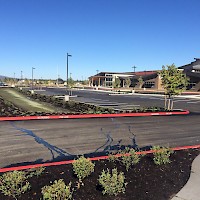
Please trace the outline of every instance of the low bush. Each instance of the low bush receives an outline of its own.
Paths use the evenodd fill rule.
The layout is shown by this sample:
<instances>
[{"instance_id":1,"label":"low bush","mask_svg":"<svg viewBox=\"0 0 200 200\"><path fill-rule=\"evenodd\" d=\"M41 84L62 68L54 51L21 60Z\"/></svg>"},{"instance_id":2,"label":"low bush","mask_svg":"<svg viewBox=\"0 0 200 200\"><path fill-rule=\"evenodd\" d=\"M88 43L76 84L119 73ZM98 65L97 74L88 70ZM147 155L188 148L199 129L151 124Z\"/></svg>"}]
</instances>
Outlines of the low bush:
<instances>
[{"instance_id":1,"label":"low bush","mask_svg":"<svg viewBox=\"0 0 200 200\"><path fill-rule=\"evenodd\" d=\"M42 175L43 171L44 173L45 167L37 167L39 168L35 168L28 170L27 175L28 173L27 177L29 177L27 178L35 176L40 177L38 176Z\"/></svg>"},{"instance_id":2,"label":"low bush","mask_svg":"<svg viewBox=\"0 0 200 200\"><path fill-rule=\"evenodd\" d=\"M79 182L82 182L83 179L87 177L93 172L94 172L94 170L95 164L94 164L88 159L87 159L83 156L82 156L76 160L72 163L73 167L73 170L74 172L77 176L79 180Z\"/></svg>"},{"instance_id":3,"label":"low bush","mask_svg":"<svg viewBox=\"0 0 200 200\"><path fill-rule=\"evenodd\" d=\"M68 184L70 185L66 185L64 181L61 179L57 180L59 181L55 180L53 184L49 186L45 186L42 188L42 192L43 198L45 200L67 200L72 199L73 190L71 188L71 183Z\"/></svg>"},{"instance_id":4,"label":"low bush","mask_svg":"<svg viewBox=\"0 0 200 200\"><path fill-rule=\"evenodd\" d=\"M173 150L169 148L157 146L153 146L152 150L156 151L153 153L154 157L153 160L156 165L160 165L169 163L171 162L170 160L170 156L173 152Z\"/></svg>"},{"instance_id":5,"label":"low bush","mask_svg":"<svg viewBox=\"0 0 200 200\"><path fill-rule=\"evenodd\" d=\"M125 188L127 184L126 182L125 184L125 177L123 172L118 172L116 168L114 168L111 173L108 168L107 171L103 170L98 180L100 185L101 185L103 189L102 193L103 193L104 196L106 194L111 195L115 195L115 196L119 194L120 193L125 193Z\"/></svg>"},{"instance_id":6,"label":"low bush","mask_svg":"<svg viewBox=\"0 0 200 200\"><path fill-rule=\"evenodd\" d=\"M140 160L140 155L136 154L136 151L132 148L130 148L126 147L124 151L121 151L121 153L122 155L120 160L123 165L125 166L127 171L129 170L131 166L137 164Z\"/></svg>"},{"instance_id":7,"label":"low bush","mask_svg":"<svg viewBox=\"0 0 200 200\"><path fill-rule=\"evenodd\" d=\"M118 157L117 158L115 154L109 154L108 156L108 160L109 162L113 162L113 163L119 160Z\"/></svg>"},{"instance_id":8,"label":"low bush","mask_svg":"<svg viewBox=\"0 0 200 200\"><path fill-rule=\"evenodd\" d=\"M161 112L168 111L168 110L162 107L149 107L135 108L135 106L132 110L132 112L137 112L135 113L140 112Z\"/></svg>"},{"instance_id":9,"label":"low bush","mask_svg":"<svg viewBox=\"0 0 200 200\"><path fill-rule=\"evenodd\" d=\"M1 176L0 177L0 190L4 195L13 197L13 198L17 199L18 196L21 196L21 194L26 192L29 188L30 190L30 183L27 181L26 172L22 171L12 171L14 172L9 172L5 173Z\"/></svg>"}]
</instances>

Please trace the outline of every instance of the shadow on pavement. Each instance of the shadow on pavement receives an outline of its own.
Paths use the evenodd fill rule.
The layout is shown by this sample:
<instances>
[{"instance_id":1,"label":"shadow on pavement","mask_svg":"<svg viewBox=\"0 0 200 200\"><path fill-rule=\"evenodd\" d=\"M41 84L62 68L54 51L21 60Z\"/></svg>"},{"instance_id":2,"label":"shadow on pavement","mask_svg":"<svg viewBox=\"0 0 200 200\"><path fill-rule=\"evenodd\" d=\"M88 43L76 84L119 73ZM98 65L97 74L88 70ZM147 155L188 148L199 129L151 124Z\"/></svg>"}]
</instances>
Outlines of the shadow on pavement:
<instances>
[{"instance_id":1,"label":"shadow on pavement","mask_svg":"<svg viewBox=\"0 0 200 200\"><path fill-rule=\"evenodd\" d=\"M46 163L62 161L66 161L76 159L82 155L74 155L67 152L58 147L52 145L46 141L42 138L37 136L33 131L23 128L17 127L14 122L10 122L11 124L15 129L20 131L33 138L37 143L42 145L49 150L52 156L52 159L48 160L44 160L43 158L40 158L34 161L26 162L16 163L3 167L4 168L22 166L29 165ZM137 144L136 139L136 135L131 131L131 127L129 126L128 125L128 130L132 137L129 137L131 141L131 144L124 145L120 144L122 143L122 139L118 140L117 143L113 143L113 139L111 135L111 131L105 131L102 127L100 130L100 134L103 134L105 137L105 143L92 152L91 153L83 154L85 157L89 157L91 158L93 157L104 156L108 155L112 153L117 153L122 150L122 151L126 149L127 147L135 149L137 151L144 151L149 150L153 147L151 145L140 147ZM117 129L121 126L118 124L116 124L116 129Z\"/></svg>"}]
</instances>

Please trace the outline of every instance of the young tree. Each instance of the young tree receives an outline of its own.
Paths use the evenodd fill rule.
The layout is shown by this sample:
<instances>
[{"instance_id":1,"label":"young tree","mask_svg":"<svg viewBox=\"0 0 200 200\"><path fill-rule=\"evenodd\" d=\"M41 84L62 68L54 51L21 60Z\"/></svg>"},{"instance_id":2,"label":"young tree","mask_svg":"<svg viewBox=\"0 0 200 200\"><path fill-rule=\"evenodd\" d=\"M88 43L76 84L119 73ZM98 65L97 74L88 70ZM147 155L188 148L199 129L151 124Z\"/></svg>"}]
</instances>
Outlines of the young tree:
<instances>
[{"instance_id":1,"label":"young tree","mask_svg":"<svg viewBox=\"0 0 200 200\"><path fill-rule=\"evenodd\" d=\"M25 86L28 86L30 83L28 79L26 78L25 77L24 82Z\"/></svg>"},{"instance_id":2,"label":"young tree","mask_svg":"<svg viewBox=\"0 0 200 200\"><path fill-rule=\"evenodd\" d=\"M184 91L189 83L189 79L186 76L182 71L178 70L174 64L170 65L164 66L163 65L162 70L160 73L162 82L162 86L164 87L165 91L165 108L169 109L167 110L172 110L173 108L173 99L175 95L180 95L182 91ZM168 106L167 103L167 98L168 100Z\"/></svg>"},{"instance_id":3,"label":"young tree","mask_svg":"<svg viewBox=\"0 0 200 200\"><path fill-rule=\"evenodd\" d=\"M121 84L121 80L119 78L115 78L114 84L114 88L119 88Z\"/></svg>"},{"instance_id":4,"label":"young tree","mask_svg":"<svg viewBox=\"0 0 200 200\"><path fill-rule=\"evenodd\" d=\"M74 86L75 82L71 77L68 79L68 84L70 88Z\"/></svg>"},{"instance_id":5,"label":"young tree","mask_svg":"<svg viewBox=\"0 0 200 200\"><path fill-rule=\"evenodd\" d=\"M7 77L5 77L4 80L5 83L8 83L9 82Z\"/></svg>"},{"instance_id":6,"label":"young tree","mask_svg":"<svg viewBox=\"0 0 200 200\"><path fill-rule=\"evenodd\" d=\"M131 79L130 78L126 78L125 81L125 86L129 88L131 84Z\"/></svg>"},{"instance_id":7,"label":"young tree","mask_svg":"<svg viewBox=\"0 0 200 200\"><path fill-rule=\"evenodd\" d=\"M88 85L89 84L89 80L85 80L83 81L82 82L83 85Z\"/></svg>"},{"instance_id":8,"label":"young tree","mask_svg":"<svg viewBox=\"0 0 200 200\"><path fill-rule=\"evenodd\" d=\"M141 88L142 88L143 83L144 85L144 80L143 80L141 75L138 79L140 89Z\"/></svg>"}]
</instances>

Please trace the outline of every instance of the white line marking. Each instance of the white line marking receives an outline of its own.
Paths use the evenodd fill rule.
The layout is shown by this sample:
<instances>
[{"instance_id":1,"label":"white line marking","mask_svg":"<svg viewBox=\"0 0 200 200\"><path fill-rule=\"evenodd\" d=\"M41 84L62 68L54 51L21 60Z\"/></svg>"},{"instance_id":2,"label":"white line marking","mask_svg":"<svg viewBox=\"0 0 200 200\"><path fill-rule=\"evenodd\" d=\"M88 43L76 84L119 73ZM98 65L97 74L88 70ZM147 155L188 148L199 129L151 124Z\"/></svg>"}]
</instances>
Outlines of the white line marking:
<instances>
[{"instance_id":1,"label":"white line marking","mask_svg":"<svg viewBox=\"0 0 200 200\"><path fill-rule=\"evenodd\" d=\"M186 102L189 104L195 104L200 102Z\"/></svg>"},{"instance_id":2,"label":"white line marking","mask_svg":"<svg viewBox=\"0 0 200 200\"><path fill-rule=\"evenodd\" d=\"M190 101L187 99L183 99L185 100L175 100L172 102L179 102Z\"/></svg>"},{"instance_id":3,"label":"white line marking","mask_svg":"<svg viewBox=\"0 0 200 200\"><path fill-rule=\"evenodd\" d=\"M100 101L108 101L110 100L99 99L91 98L91 100Z\"/></svg>"},{"instance_id":4,"label":"white line marking","mask_svg":"<svg viewBox=\"0 0 200 200\"><path fill-rule=\"evenodd\" d=\"M153 99L156 100L154 99L159 100L164 100L160 98L149 97L151 98L146 98L149 99Z\"/></svg>"},{"instance_id":5,"label":"white line marking","mask_svg":"<svg viewBox=\"0 0 200 200\"><path fill-rule=\"evenodd\" d=\"M113 102L106 102L108 103L104 102L106 103L101 102L97 102L101 105L127 105L127 103L123 103Z\"/></svg>"}]
</instances>

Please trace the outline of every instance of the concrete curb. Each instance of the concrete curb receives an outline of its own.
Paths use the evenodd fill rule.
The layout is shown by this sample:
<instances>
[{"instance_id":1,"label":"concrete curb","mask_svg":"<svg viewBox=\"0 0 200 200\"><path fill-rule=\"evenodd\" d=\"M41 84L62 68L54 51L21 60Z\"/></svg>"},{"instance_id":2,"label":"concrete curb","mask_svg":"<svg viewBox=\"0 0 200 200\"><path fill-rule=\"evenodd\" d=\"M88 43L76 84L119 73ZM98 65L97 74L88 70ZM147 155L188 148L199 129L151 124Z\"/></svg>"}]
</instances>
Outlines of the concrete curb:
<instances>
[{"instance_id":1,"label":"concrete curb","mask_svg":"<svg viewBox=\"0 0 200 200\"><path fill-rule=\"evenodd\" d=\"M78 114L72 115L61 115L43 116L28 116L10 117L0 117L0 121L16 121L31 120L35 120L54 119L78 119L97 118L106 118L125 117L133 117L152 116L161 116L180 115L186 115L190 113L188 110L183 110L183 111L165 112L155 112L137 113L126 113L108 114L82 114L76 115Z\"/></svg>"},{"instance_id":2,"label":"concrete curb","mask_svg":"<svg viewBox=\"0 0 200 200\"><path fill-rule=\"evenodd\" d=\"M66 164L70 164L74 162L74 160L69 160L67 161L53 162L40 164L36 164L23 166L14 167L4 168L0 168L0 173L12 171L17 170L22 170L34 168L42 167L57 166ZM187 146L178 147L172 148L172 150L177 151L179 150L194 149L200 148L200 143L199 145ZM101 156L97 157L89 158L91 161L95 161L108 159L109 156ZM137 154L149 154L154 152L156 151L151 150L147 151L137 152ZM118 157L121 157L121 154L117 154L114 156Z\"/></svg>"},{"instance_id":3,"label":"concrete curb","mask_svg":"<svg viewBox=\"0 0 200 200\"><path fill-rule=\"evenodd\" d=\"M200 155L196 157L193 162L192 165L190 177L186 184L185 185L171 200L199 200L200 198L200 192L199 188L200 182Z\"/></svg>"}]
</instances>

